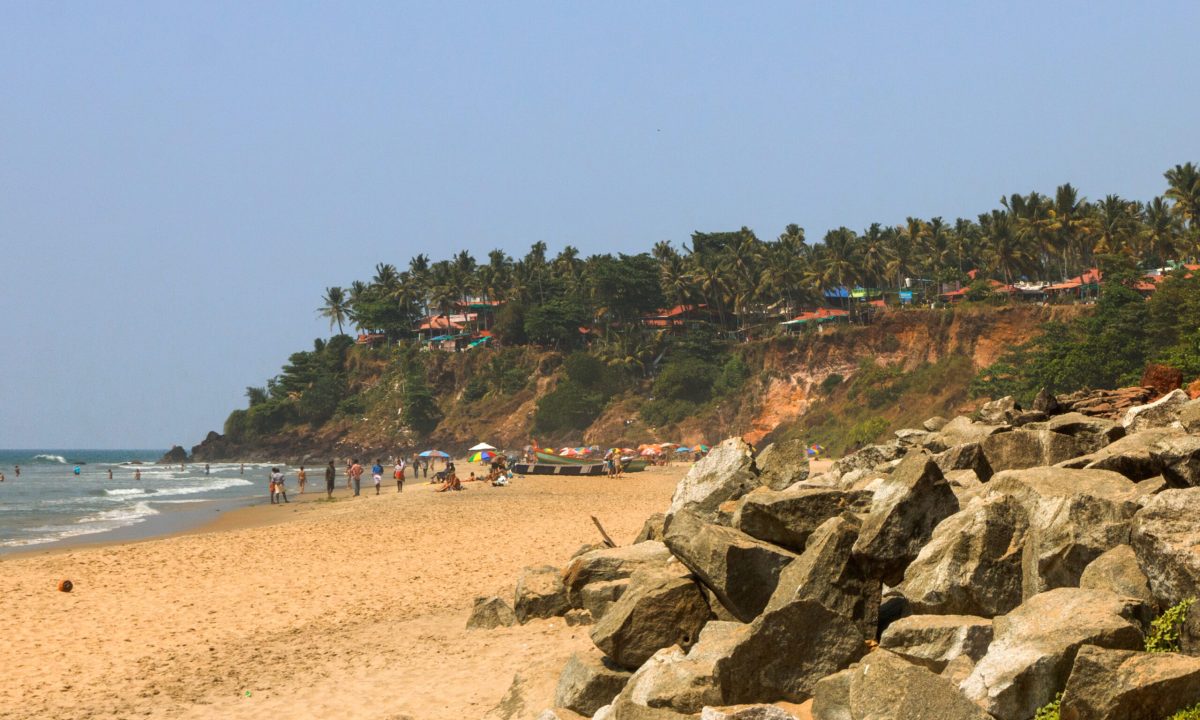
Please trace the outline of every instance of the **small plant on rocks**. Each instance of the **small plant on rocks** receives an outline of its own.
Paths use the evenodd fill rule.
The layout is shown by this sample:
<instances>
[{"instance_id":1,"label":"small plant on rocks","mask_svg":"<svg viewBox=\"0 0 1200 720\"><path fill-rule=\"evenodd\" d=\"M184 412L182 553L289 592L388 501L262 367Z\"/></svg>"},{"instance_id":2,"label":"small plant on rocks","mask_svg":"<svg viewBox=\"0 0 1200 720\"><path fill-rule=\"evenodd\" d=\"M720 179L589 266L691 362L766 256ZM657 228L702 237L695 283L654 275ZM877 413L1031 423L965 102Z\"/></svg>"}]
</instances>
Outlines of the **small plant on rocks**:
<instances>
[{"instance_id":1,"label":"small plant on rocks","mask_svg":"<svg viewBox=\"0 0 1200 720\"><path fill-rule=\"evenodd\" d=\"M1038 709L1033 720L1060 720L1060 707L1062 696L1061 692L1056 695L1055 699L1044 706Z\"/></svg>"},{"instance_id":2,"label":"small plant on rocks","mask_svg":"<svg viewBox=\"0 0 1200 720\"><path fill-rule=\"evenodd\" d=\"M1171 715L1167 720L1200 720L1200 703L1178 711Z\"/></svg>"},{"instance_id":3,"label":"small plant on rocks","mask_svg":"<svg viewBox=\"0 0 1200 720\"><path fill-rule=\"evenodd\" d=\"M1145 651L1150 652L1180 652L1180 629L1187 618L1189 609L1196 600L1195 598L1188 598L1170 607L1151 623L1151 629L1145 641Z\"/></svg>"}]
</instances>

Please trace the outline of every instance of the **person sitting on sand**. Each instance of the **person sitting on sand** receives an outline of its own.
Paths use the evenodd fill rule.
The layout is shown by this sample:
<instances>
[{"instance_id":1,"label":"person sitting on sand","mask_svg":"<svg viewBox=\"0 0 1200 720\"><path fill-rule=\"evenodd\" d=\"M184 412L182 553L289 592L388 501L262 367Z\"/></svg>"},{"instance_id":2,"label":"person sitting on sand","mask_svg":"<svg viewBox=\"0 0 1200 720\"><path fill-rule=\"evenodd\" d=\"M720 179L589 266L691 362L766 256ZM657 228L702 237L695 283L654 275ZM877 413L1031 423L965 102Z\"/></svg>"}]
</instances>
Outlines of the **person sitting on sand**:
<instances>
[{"instance_id":1,"label":"person sitting on sand","mask_svg":"<svg viewBox=\"0 0 1200 720\"><path fill-rule=\"evenodd\" d=\"M462 490L462 485L456 474L451 472L447 475L446 480L440 488L434 492L444 492L450 490L456 490L454 491Z\"/></svg>"}]
</instances>

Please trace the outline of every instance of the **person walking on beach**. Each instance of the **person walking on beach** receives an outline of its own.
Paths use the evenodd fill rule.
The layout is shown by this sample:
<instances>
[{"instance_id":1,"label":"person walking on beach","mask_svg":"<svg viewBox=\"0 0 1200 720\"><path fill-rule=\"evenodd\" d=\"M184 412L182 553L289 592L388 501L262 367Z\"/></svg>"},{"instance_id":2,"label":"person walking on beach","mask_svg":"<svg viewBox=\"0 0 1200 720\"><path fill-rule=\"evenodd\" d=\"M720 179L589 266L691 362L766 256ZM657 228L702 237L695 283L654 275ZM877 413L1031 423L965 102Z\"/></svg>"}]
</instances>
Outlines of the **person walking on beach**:
<instances>
[{"instance_id":1,"label":"person walking on beach","mask_svg":"<svg viewBox=\"0 0 1200 720\"><path fill-rule=\"evenodd\" d=\"M300 465L297 478L298 480L299 494L304 494L306 487L306 473L304 467Z\"/></svg>"},{"instance_id":2,"label":"person walking on beach","mask_svg":"<svg viewBox=\"0 0 1200 720\"><path fill-rule=\"evenodd\" d=\"M272 468L271 480L273 485L274 491L285 503L289 502L286 495L285 478L284 474L277 468ZM278 504L276 500L273 500L273 503Z\"/></svg>"},{"instance_id":3,"label":"person walking on beach","mask_svg":"<svg viewBox=\"0 0 1200 720\"><path fill-rule=\"evenodd\" d=\"M325 471L325 479L328 499L332 499L332 494L335 486L336 474L336 469L333 461L331 458Z\"/></svg>"},{"instance_id":4,"label":"person walking on beach","mask_svg":"<svg viewBox=\"0 0 1200 720\"><path fill-rule=\"evenodd\" d=\"M376 495L380 494L382 475L384 469L379 458L377 458L374 465L372 467L372 473L374 485L376 491Z\"/></svg>"},{"instance_id":5,"label":"person walking on beach","mask_svg":"<svg viewBox=\"0 0 1200 720\"><path fill-rule=\"evenodd\" d=\"M396 481L398 493L402 492L405 478L405 462L402 457L396 460L394 471L394 477Z\"/></svg>"},{"instance_id":6,"label":"person walking on beach","mask_svg":"<svg viewBox=\"0 0 1200 720\"><path fill-rule=\"evenodd\" d=\"M353 495L357 497L360 495L361 476L363 473L363 469L357 459L353 459L349 471L349 475L352 481L353 487Z\"/></svg>"}]
</instances>

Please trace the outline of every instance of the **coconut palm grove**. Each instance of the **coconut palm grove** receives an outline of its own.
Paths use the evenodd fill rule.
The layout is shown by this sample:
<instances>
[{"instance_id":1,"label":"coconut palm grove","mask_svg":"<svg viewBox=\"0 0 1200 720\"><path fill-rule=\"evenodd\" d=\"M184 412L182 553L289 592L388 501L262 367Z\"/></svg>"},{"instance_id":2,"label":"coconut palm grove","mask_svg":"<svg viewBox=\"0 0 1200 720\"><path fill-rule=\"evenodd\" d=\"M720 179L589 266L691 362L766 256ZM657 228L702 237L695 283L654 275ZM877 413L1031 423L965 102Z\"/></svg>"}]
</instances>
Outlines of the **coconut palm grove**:
<instances>
[{"instance_id":1,"label":"coconut palm grove","mask_svg":"<svg viewBox=\"0 0 1200 720\"><path fill-rule=\"evenodd\" d=\"M541 398L533 427L538 433L569 433L587 426L616 394L634 388L646 391L640 414L654 425L668 424L737 391L749 372L739 348L790 335L834 331L826 326L869 324L881 313L994 307L1020 303L1085 305L1092 309L1013 345L998 363L978 374L971 387L979 394L1030 397L1042 387L1058 392L1135 382L1147 361L1165 362L1192 378L1200 374L1200 280L1193 276L1200 251L1200 167L1189 161L1166 170L1162 195L1145 201L1119 197L1085 198L1069 183L1048 192L1013 193L974 218L910 217L857 230L839 226L815 243L794 223L773 239L762 239L748 227L726 232L695 232L682 246L663 239L641 254L582 254L569 245L553 256L540 240L518 259L497 248L481 260L464 251L438 261L418 254L403 267L381 261L369 279L326 289L318 311L338 334L292 356L280 375L246 391L250 407L232 413L224 430L234 439L266 435L294 423L321 423L338 414L356 415L367 401L353 379L355 365L384 365L403 380L402 416L408 430L419 436L436 427L445 401L430 382L431 368L442 351L491 354L465 393L470 401L523 387L530 371L513 351L527 347L555 353L563 364L557 389Z\"/></svg>"}]
</instances>

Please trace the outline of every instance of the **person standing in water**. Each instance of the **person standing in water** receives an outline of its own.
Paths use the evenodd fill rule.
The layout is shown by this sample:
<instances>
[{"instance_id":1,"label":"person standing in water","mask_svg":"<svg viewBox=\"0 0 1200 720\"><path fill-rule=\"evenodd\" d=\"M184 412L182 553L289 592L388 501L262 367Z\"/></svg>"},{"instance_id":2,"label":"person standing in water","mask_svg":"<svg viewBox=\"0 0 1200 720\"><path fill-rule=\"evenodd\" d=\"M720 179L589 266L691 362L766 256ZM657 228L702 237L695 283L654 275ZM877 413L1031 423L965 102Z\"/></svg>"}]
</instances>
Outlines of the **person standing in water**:
<instances>
[{"instance_id":1,"label":"person standing in water","mask_svg":"<svg viewBox=\"0 0 1200 720\"><path fill-rule=\"evenodd\" d=\"M14 465L15 477L19 478L21 473L19 465Z\"/></svg>"},{"instance_id":2,"label":"person standing in water","mask_svg":"<svg viewBox=\"0 0 1200 720\"><path fill-rule=\"evenodd\" d=\"M328 499L332 499L332 494L335 486L336 476L336 469L333 461L331 458L325 471L325 479Z\"/></svg>"},{"instance_id":3,"label":"person standing in water","mask_svg":"<svg viewBox=\"0 0 1200 720\"><path fill-rule=\"evenodd\" d=\"M135 469L135 474L134 478L136 482L141 480L141 474L140 467L139 469Z\"/></svg>"},{"instance_id":4,"label":"person standing in water","mask_svg":"<svg viewBox=\"0 0 1200 720\"><path fill-rule=\"evenodd\" d=\"M207 462L205 465L205 474L206 476L210 474L210 466Z\"/></svg>"},{"instance_id":5,"label":"person standing in water","mask_svg":"<svg viewBox=\"0 0 1200 720\"><path fill-rule=\"evenodd\" d=\"M107 472L108 478L111 481L113 478L113 473L111 468L109 468Z\"/></svg>"},{"instance_id":6,"label":"person standing in water","mask_svg":"<svg viewBox=\"0 0 1200 720\"><path fill-rule=\"evenodd\" d=\"M244 476L244 472L245 466L243 462L240 466L240 474Z\"/></svg>"},{"instance_id":7,"label":"person standing in water","mask_svg":"<svg viewBox=\"0 0 1200 720\"><path fill-rule=\"evenodd\" d=\"M306 487L306 474L304 466L299 466L298 477L299 494L304 494Z\"/></svg>"}]
</instances>

